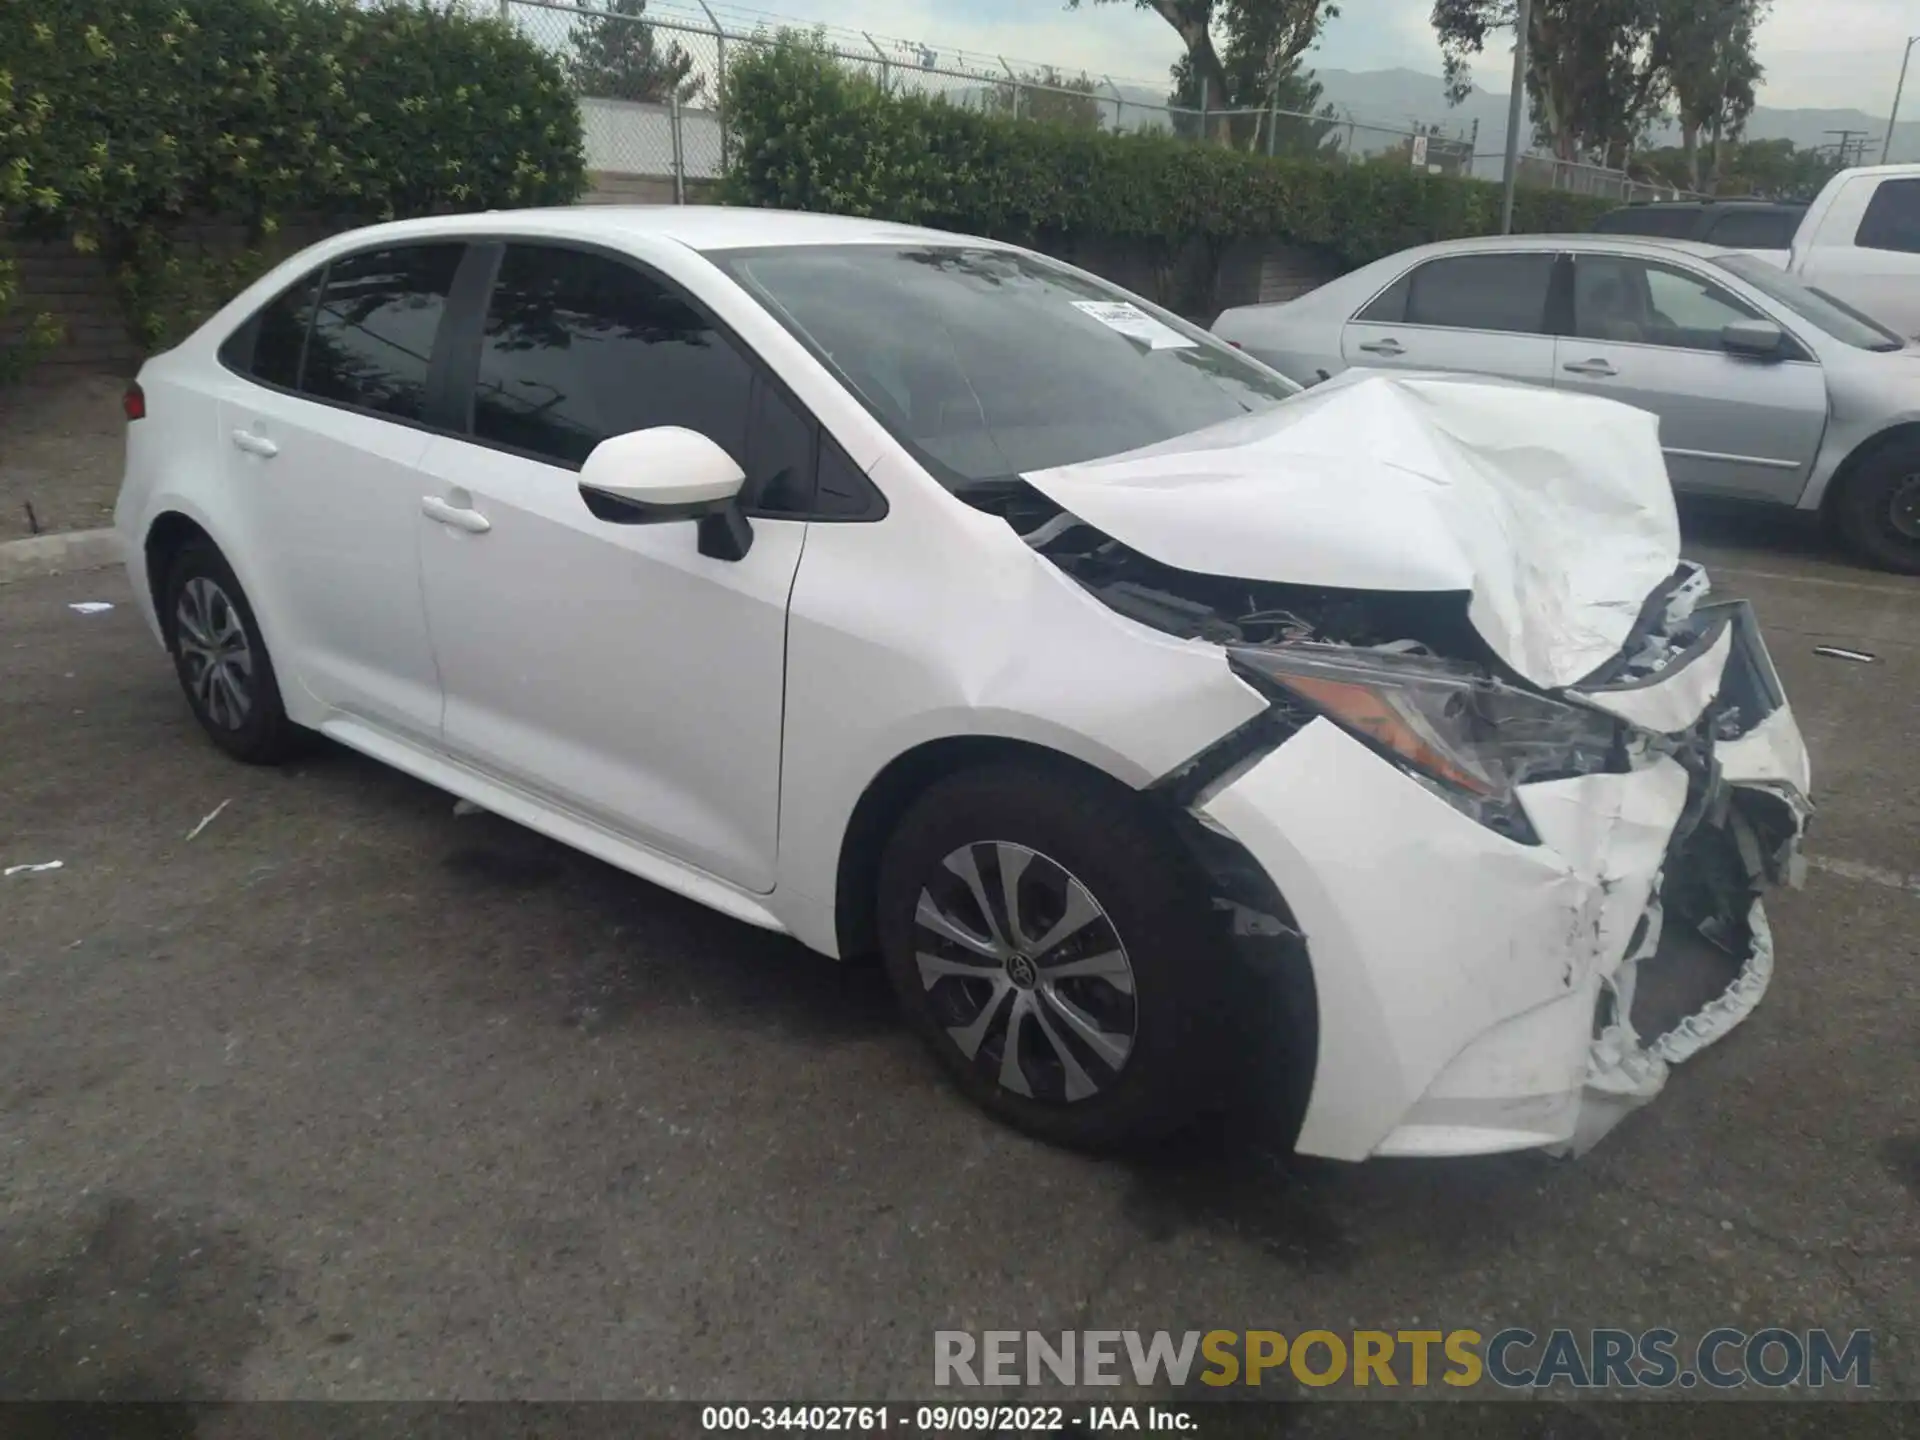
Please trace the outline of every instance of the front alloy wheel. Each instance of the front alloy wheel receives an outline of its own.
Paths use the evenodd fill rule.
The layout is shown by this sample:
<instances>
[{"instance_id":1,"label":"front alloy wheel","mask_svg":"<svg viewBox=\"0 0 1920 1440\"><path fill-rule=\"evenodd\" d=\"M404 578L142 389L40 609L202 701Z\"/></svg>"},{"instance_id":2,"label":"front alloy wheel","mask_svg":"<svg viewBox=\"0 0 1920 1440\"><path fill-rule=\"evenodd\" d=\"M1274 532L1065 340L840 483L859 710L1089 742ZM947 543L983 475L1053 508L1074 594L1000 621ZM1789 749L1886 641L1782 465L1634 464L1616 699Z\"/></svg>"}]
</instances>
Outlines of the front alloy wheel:
<instances>
[{"instance_id":1,"label":"front alloy wheel","mask_svg":"<svg viewBox=\"0 0 1920 1440\"><path fill-rule=\"evenodd\" d=\"M1222 961L1205 880L1143 797L1102 776L1040 762L1007 761L956 772L930 786L901 817L881 859L877 898L878 936L890 980L907 1018L959 1087L987 1110L1032 1134L1076 1148L1111 1149L1157 1138L1187 1122L1199 1108L1218 1047Z\"/></svg>"},{"instance_id":2,"label":"front alloy wheel","mask_svg":"<svg viewBox=\"0 0 1920 1440\"><path fill-rule=\"evenodd\" d=\"M963 1056L999 1088L1033 1100L1073 1103L1090 1099L1117 1079L1128 1062L1137 1023L1135 971L1111 919L1084 884L1053 858L1009 841L963 845L946 856L939 872L920 893L915 912L915 965L939 1021Z\"/></svg>"}]
</instances>

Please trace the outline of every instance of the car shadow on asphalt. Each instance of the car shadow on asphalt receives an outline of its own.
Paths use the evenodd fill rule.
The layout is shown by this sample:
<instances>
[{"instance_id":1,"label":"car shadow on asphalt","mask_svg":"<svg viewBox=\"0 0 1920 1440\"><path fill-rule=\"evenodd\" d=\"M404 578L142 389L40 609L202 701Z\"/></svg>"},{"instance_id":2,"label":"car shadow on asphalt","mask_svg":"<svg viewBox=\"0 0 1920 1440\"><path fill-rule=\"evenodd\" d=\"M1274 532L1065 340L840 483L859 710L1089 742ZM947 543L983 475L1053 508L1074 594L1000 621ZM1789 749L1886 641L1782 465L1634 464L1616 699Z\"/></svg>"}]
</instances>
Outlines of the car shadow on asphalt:
<instances>
[{"instance_id":1,"label":"car shadow on asphalt","mask_svg":"<svg viewBox=\"0 0 1920 1440\"><path fill-rule=\"evenodd\" d=\"M586 1032L603 1032L682 1010L697 1011L703 1023L768 1029L819 1042L856 1040L891 1031L898 1024L883 973L874 964L839 962L811 951L791 938L745 924L489 812L455 814L451 795L336 744L324 744L300 764L309 777L349 791L356 810L386 812L409 831L405 863L418 871L407 879L425 902L471 918L472 953L450 956L444 974L452 987L498 997L504 985L547 1018ZM369 859L390 874L395 860Z\"/></svg>"},{"instance_id":2,"label":"car shadow on asphalt","mask_svg":"<svg viewBox=\"0 0 1920 1440\"><path fill-rule=\"evenodd\" d=\"M1704 496L1685 496L1677 501L1684 550L1696 545L1765 550L1777 555L1847 565L1858 565L1835 540L1817 514L1775 505L1764 505ZM1859 565L1863 579L1878 573Z\"/></svg>"}]
</instances>

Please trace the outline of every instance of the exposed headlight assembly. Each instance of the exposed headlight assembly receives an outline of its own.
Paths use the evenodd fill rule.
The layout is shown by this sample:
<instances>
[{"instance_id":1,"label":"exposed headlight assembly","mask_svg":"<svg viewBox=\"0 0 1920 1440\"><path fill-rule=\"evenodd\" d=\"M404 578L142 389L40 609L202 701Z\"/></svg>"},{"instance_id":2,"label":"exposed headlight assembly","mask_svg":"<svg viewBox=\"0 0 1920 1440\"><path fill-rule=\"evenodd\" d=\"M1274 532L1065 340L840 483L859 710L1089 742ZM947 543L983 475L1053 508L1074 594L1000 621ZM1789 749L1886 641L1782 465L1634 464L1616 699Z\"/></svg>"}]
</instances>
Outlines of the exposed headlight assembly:
<instances>
[{"instance_id":1,"label":"exposed headlight assembly","mask_svg":"<svg viewBox=\"0 0 1920 1440\"><path fill-rule=\"evenodd\" d=\"M1515 792L1521 784L1624 768L1627 726L1605 713L1512 687L1473 667L1431 657L1302 644L1279 647L1235 647L1228 654L1253 679L1341 725L1467 815L1520 842L1538 843Z\"/></svg>"}]
</instances>

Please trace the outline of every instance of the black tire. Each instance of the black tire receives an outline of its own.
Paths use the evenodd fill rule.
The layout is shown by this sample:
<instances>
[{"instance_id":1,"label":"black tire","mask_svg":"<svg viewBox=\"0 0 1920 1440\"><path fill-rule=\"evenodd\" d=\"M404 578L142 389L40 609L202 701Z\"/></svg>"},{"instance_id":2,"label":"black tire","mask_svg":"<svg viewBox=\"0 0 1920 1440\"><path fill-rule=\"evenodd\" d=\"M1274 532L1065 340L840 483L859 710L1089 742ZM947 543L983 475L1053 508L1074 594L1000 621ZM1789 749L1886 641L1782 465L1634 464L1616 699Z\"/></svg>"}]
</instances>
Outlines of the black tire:
<instances>
[{"instance_id":1,"label":"black tire","mask_svg":"<svg viewBox=\"0 0 1920 1440\"><path fill-rule=\"evenodd\" d=\"M881 859L877 925L887 973L908 1019L961 1089L990 1113L1039 1138L1073 1148L1104 1151L1144 1144L1180 1129L1200 1113L1220 1026L1224 948L1207 923L1211 908L1198 868L1131 795L1112 783L1033 765L1006 763L960 772L933 784L902 817ZM1016 882L1019 942L992 959L942 936L916 918L923 892L976 936L1004 938L1005 901L987 917L947 859L965 853L994 900L1001 895L1000 855L1031 851ZM1075 880L1102 914L1044 952L1036 947L1066 909L1068 888ZM1003 1083L1008 1029L1021 1006L1015 1068L1026 1095ZM1050 971L1111 964L1114 938L1127 973L1052 979ZM1071 1010L1098 1021L1096 1049L1068 1019ZM991 1006L999 1011L980 1030L971 1056L959 1040ZM922 955L939 965L979 966L981 973L924 973ZM1019 979L1008 950L1034 952ZM1130 1026L1130 1041L1117 1067L1107 1060Z\"/></svg>"},{"instance_id":2,"label":"black tire","mask_svg":"<svg viewBox=\"0 0 1920 1440\"><path fill-rule=\"evenodd\" d=\"M1841 537L1854 552L1878 568L1898 573L1920 574L1920 445L1901 443L1885 447L1862 462L1846 479L1835 503L1834 515Z\"/></svg>"},{"instance_id":3,"label":"black tire","mask_svg":"<svg viewBox=\"0 0 1920 1440\"><path fill-rule=\"evenodd\" d=\"M288 719L282 702L276 672L245 593L218 548L209 541L196 539L185 543L174 556L163 591L161 623L182 689L197 720L220 749L246 763L271 765L301 752L308 735ZM205 658L210 653L220 654L223 663L214 665Z\"/></svg>"}]
</instances>

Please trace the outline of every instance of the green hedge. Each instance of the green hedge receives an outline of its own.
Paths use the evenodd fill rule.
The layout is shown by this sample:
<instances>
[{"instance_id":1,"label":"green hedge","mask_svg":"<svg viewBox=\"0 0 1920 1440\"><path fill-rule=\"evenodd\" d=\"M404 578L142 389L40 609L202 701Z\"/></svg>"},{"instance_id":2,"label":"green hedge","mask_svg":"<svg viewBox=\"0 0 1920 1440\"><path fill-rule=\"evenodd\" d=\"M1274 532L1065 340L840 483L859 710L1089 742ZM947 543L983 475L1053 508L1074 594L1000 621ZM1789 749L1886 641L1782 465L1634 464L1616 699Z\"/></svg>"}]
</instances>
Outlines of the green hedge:
<instances>
[{"instance_id":1,"label":"green hedge","mask_svg":"<svg viewBox=\"0 0 1920 1440\"><path fill-rule=\"evenodd\" d=\"M264 238L292 213L372 220L437 211L569 202L584 186L578 109L558 62L498 20L412 5L359 6L343 0L0 0L0 207L13 225L70 236L80 249L103 251L128 273L130 308L151 307L173 257L167 233L184 216L239 218ZM136 329L156 316L135 314Z\"/></svg>"},{"instance_id":2,"label":"green hedge","mask_svg":"<svg viewBox=\"0 0 1920 1440\"><path fill-rule=\"evenodd\" d=\"M1041 244L1058 237L1115 237L1171 247L1263 236L1317 248L1344 266L1357 266L1415 244L1498 231L1500 188L1492 183L1415 173L1410 166L1277 159L1155 135L1113 135L996 117L913 94L887 94L873 80L839 65L810 38L790 32L730 64L726 100L736 148L726 193L736 203L880 217ZM1522 189L1517 199L1516 229L1533 232L1584 229L1609 203L1556 192Z\"/></svg>"}]
</instances>

